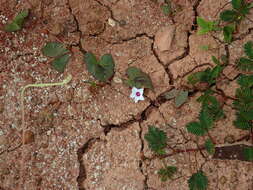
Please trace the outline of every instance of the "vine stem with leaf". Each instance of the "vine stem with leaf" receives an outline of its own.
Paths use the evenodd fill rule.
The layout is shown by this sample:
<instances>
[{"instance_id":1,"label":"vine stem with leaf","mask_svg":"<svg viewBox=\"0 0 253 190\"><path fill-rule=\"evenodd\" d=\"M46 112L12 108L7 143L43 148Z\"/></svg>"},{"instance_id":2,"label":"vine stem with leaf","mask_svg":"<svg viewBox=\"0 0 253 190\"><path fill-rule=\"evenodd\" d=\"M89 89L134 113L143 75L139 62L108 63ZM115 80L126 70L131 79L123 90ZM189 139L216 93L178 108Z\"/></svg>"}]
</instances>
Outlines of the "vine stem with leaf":
<instances>
[{"instance_id":1,"label":"vine stem with leaf","mask_svg":"<svg viewBox=\"0 0 253 190\"><path fill-rule=\"evenodd\" d=\"M66 84L70 82L73 76L69 75L61 82L53 83L47 83L33 84L29 84L23 87L22 87L20 96L21 106L21 119L22 139L22 143L21 158L20 175L19 188L17 189L22 190L22 181L24 173L24 168L25 162L24 157L24 153L25 135L25 117L24 100L24 94L26 89L33 87L46 87L57 86L61 86Z\"/></svg>"}]
</instances>

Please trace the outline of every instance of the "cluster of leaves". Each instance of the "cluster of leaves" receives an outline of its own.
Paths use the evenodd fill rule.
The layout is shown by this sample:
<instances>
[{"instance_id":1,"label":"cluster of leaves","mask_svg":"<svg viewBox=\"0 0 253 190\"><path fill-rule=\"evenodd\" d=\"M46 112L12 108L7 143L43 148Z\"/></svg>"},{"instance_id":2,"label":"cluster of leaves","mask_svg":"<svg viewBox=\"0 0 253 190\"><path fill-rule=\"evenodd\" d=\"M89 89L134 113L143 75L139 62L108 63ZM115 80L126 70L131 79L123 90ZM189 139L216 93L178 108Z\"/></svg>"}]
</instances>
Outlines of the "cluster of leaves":
<instances>
[{"instance_id":1,"label":"cluster of leaves","mask_svg":"<svg viewBox=\"0 0 253 190\"><path fill-rule=\"evenodd\" d=\"M84 60L89 73L96 79L100 81L101 82L106 82L112 78L114 74L114 70L115 64L113 58L111 54L104 54L99 61L96 59L95 55L89 52L84 55Z\"/></svg>"},{"instance_id":2,"label":"cluster of leaves","mask_svg":"<svg viewBox=\"0 0 253 190\"><path fill-rule=\"evenodd\" d=\"M161 6L162 12L163 10L164 15L171 15L172 14L172 10L171 1L169 0L165 0L165 3Z\"/></svg>"},{"instance_id":3,"label":"cluster of leaves","mask_svg":"<svg viewBox=\"0 0 253 190\"><path fill-rule=\"evenodd\" d=\"M130 86L128 87L145 88L152 89L153 91L153 85L151 79L148 74L147 74L140 69L135 67L129 67L126 72L128 77L128 79L124 81L126 85Z\"/></svg>"},{"instance_id":4,"label":"cluster of leaves","mask_svg":"<svg viewBox=\"0 0 253 190\"><path fill-rule=\"evenodd\" d=\"M52 67L59 72L64 72L65 68L69 61L71 56L70 52L64 45L64 44L57 42L48 42L42 49L42 51L43 55L47 56L51 58L54 58L52 62L51 63Z\"/></svg>"},{"instance_id":5,"label":"cluster of leaves","mask_svg":"<svg viewBox=\"0 0 253 190\"><path fill-rule=\"evenodd\" d=\"M154 126L149 126L148 134L147 132L144 137L147 140L149 148L155 153L159 155L163 155L166 153L165 150L167 143L168 140L167 135L163 130L159 129ZM197 171L199 172L193 174L188 181L189 189L192 190L206 190L206 189L208 185L208 180L203 171ZM158 174L162 182L163 181L167 181L168 179L172 179L178 169L174 166L169 166L165 165L163 168L159 169ZM207 142L210 149L212 149L212 145L210 145L210 142Z\"/></svg>"},{"instance_id":6,"label":"cluster of leaves","mask_svg":"<svg viewBox=\"0 0 253 190\"><path fill-rule=\"evenodd\" d=\"M249 11L253 6L253 4L249 3L244 0L233 0L231 1L232 7L233 8L229 10L225 10L220 13L220 20L216 21L207 21L202 18L198 17L197 19L197 23L200 28L198 32L198 34L205 34L211 31L223 31L224 41L227 43L231 43L233 36L234 31L235 33L236 28L236 24L237 24L244 18L245 18ZM229 23L224 26L220 28L219 23L222 21L227 23Z\"/></svg>"},{"instance_id":7,"label":"cluster of leaves","mask_svg":"<svg viewBox=\"0 0 253 190\"><path fill-rule=\"evenodd\" d=\"M175 105L177 108L184 104L188 99L188 91L186 90L181 90L173 89L168 92L164 94L165 99L169 100L171 99L175 99Z\"/></svg>"},{"instance_id":8,"label":"cluster of leaves","mask_svg":"<svg viewBox=\"0 0 253 190\"><path fill-rule=\"evenodd\" d=\"M241 75L238 79L238 81L237 81L240 86L240 88L236 89L236 99L233 103L234 107L236 110L236 119L234 122L235 127L240 128L238 129L248 130L252 129L253 125L253 88L252 90L253 84L253 75Z\"/></svg>"},{"instance_id":9,"label":"cluster of leaves","mask_svg":"<svg viewBox=\"0 0 253 190\"><path fill-rule=\"evenodd\" d=\"M197 84L198 83L207 83L208 85L209 86L216 83L216 79L218 78L224 67L218 59L214 56L212 56L212 58L213 62L217 65L215 67L211 69L212 68L207 68L206 70L198 72L196 72L188 76L188 82L193 85Z\"/></svg>"},{"instance_id":10,"label":"cluster of leaves","mask_svg":"<svg viewBox=\"0 0 253 190\"><path fill-rule=\"evenodd\" d=\"M186 125L187 131L197 136L202 136L206 134L213 126L214 122L224 117L225 116L221 106L219 102L216 98L217 97L210 95L213 93L210 89L197 99L197 101L202 103L202 105L201 110L199 114L198 121L194 121L189 123ZM209 139L207 139L205 143L205 147L208 152L208 153L213 154L214 152L214 146L213 142Z\"/></svg>"},{"instance_id":11,"label":"cluster of leaves","mask_svg":"<svg viewBox=\"0 0 253 190\"><path fill-rule=\"evenodd\" d=\"M244 53L245 53L247 57L241 57L241 58L237 60L237 66L240 70L245 71L253 71L253 42L251 41L247 42L244 46Z\"/></svg>"},{"instance_id":12,"label":"cluster of leaves","mask_svg":"<svg viewBox=\"0 0 253 190\"><path fill-rule=\"evenodd\" d=\"M4 27L4 30L8 32L14 32L22 29L25 19L27 18L29 14L29 10L24 10L19 13L18 14L11 22Z\"/></svg>"}]
</instances>

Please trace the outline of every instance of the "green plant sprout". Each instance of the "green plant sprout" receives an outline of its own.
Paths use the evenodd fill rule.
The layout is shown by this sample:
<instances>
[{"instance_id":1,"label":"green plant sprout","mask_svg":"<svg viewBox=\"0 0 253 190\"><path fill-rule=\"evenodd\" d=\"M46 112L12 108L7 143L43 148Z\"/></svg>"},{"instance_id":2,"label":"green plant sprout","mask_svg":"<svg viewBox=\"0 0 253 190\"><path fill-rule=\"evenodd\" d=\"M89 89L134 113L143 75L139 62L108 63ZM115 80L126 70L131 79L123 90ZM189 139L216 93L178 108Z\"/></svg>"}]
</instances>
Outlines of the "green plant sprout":
<instances>
[{"instance_id":1,"label":"green plant sprout","mask_svg":"<svg viewBox=\"0 0 253 190\"><path fill-rule=\"evenodd\" d=\"M244 53L245 53L247 57L242 57L239 59L238 59L236 63L238 68L240 69L238 70L245 71L253 71L253 43L252 41L248 41L244 46Z\"/></svg>"},{"instance_id":2,"label":"green plant sprout","mask_svg":"<svg viewBox=\"0 0 253 190\"><path fill-rule=\"evenodd\" d=\"M20 12L9 24L5 25L4 30L8 32L15 32L22 29L25 19L27 18L29 14L29 10L24 10Z\"/></svg>"},{"instance_id":3,"label":"green plant sprout","mask_svg":"<svg viewBox=\"0 0 253 190\"><path fill-rule=\"evenodd\" d=\"M93 53L91 53L89 52L84 55L84 61L86 65L88 71L93 77L101 82L106 82L110 80L113 77L114 73L115 64L113 58L111 54L104 54L99 61L97 59Z\"/></svg>"},{"instance_id":4,"label":"green plant sprout","mask_svg":"<svg viewBox=\"0 0 253 190\"><path fill-rule=\"evenodd\" d=\"M233 39L233 34L236 30L237 25L239 24L242 19L246 18L246 15L249 14L249 10L253 7L253 3L249 3L245 0L233 0L231 1L232 9L222 11L219 16L219 20L217 21L207 21L200 17L197 17L197 24L199 27L197 34L201 35L213 31L223 31L223 38L224 42L229 43L231 43ZM225 26L223 23L221 22L225 22ZM219 25L222 23L224 25Z\"/></svg>"},{"instance_id":5,"label":"green plant sprout","mask_svg":"<svg viewBox=\"0 0 253 190\"><path fill-rule=\"evenodd\" d=\"M21 148L25 147L24 146L25 142L25 117L24 100L24 95L25 91L29 88L36 87L42 88L44 87L61 86L65 85L71 81L73 76L69 75L61 82L51 83L45 83L33 84L29 84L21 88L20 98L21 112L21 120L22 138L22 144ZM23 149L22 148L21 162L21 172L20 176L23 176L24 172L24 167L25 163L24 159L24 153ZM20 181L20 190L21 188L21 179Z\"/></svg>"},{"instance_id":6,"label":"green plant sprout","mask_svg":"<svg viewBox=\"0 0 253 190\"><path fill-rule=\"evenodd\" d=\"M64 44L57 42L48 42L42 49L43 56L44 55L55 59L51 62L52 67L57 71L61 73L63 73L65 69L65 68L69 61L71 56L70 52L66 47L65 49Z\"/></svg>"}]
</instances>

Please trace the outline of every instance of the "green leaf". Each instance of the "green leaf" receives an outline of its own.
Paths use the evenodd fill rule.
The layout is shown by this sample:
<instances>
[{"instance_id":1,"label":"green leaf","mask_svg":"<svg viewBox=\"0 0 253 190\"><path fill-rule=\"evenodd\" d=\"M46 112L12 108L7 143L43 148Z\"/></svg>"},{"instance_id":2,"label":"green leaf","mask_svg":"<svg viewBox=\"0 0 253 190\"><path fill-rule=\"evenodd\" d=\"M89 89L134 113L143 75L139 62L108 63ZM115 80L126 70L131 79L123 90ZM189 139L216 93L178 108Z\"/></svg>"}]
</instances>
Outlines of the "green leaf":
<instances>
[{"instance_id":1,"label":"green leaf","mask_svg":"<svg viewBox=\"0 0 253 190\"><path fill-rule=\"evenodd\" d=\"M200 28L197 33L199 35L205 34L211 31L217 30L216 29L216 27L217 23L212 21L207 21L200 17L197 17L197 23Z\"/></svg>"},{"instance_id":2,"label":"green leaf","mask_svg":"<svg viewBox=\"0 0 253 190\"><path fill-rule=\"evenodd\" d=\"M4 29L5 31L10 32L14 32L20 30L21 30L21 28L17 23L13 22L11 23L6 25Z\"/></svg>"},{"instance_id":3,"label":"green leaf","mask_svg":"<svg viewBox=\"0 0 253 190\"><path fill-rule=\"evenodd\" d=\"M170 91L165 93L164 96L166 100L167 98L167 100L175 98L178 94L179 92L179 90L175 89L174 89L170 90Z\"/></svg>"},{"instance_id":4,"label":"green leaf","mask_svg":"<svg viewBox=\"0 0 253 190\"><path fill-rule=\"evenodd\" d=\"M239 19L239 16L236 11L232 10L226 10L220 13L220 19L226 22L231 22L235 21Z\"/></svg>"},{"instance_id":5,"label":"green leaf","mask_svg":"<svg viewBox=\"0 0 253 190\"><path fill-rule=\"evenodd\" d=\"M244 130L248 130L252 128L252 126L250 122L242 118L238 115L237 116L237 117L235 121L233 123L237 129L238 128Z\"/></svg>"},{"instance_id":6,"label":"green leaf","mask_svg":"<svg viewBox=\"0 0 253 190\"><path fill-rule=\"evenodd\" d=\"M215 80L218 76L219 78L220 73L221 73L223 68L219 65L216 66L212 69L210 78L211 78L213 82L213 78ZM210 81L209 84L211 84Z\"/></svg>"},{"instance_id":7,"label":"green leaf","mask_svg":"<svg viewBox=\"0 0 253 190\"><path fill-rule=\"evenodd\" d=\"M186 91L180 90L178 95L176 96L175 101L175 105L177 108L181 106L183 104L188 100L188 91Z\"/></svg>"},{"instance_id":8,"label":"green leaf","mask_svg":"<svg viewBox=\"0 0 253 190\"><path fill-rule=\"evenodd\" d=\"M230 25L224 26L223 31L224 41L228 43L231 43L232 41L233 34L235 30L235 24Z\"/></svg>"},{"instance_id":9,"label":"green leaf","mask_svg":"<svg viewBox=\"0 0 253 190\"><path fill-rule=\"evenodd\" d=\"M253 148L251 147L246 147L248 148L244 148L243 151L243 155L245 159L249 161L253 161Z\"/></svg>"},{"instance_id":10,"label":"green leaf","mask_svg":"<svg viewBox=\"0 0 253 190\"><path fill-rule=\"evenodd\" d=\"M221 65L220 61L214 56L211 56L212 61L217 65Z\"/></svg>"},{"instance_id":11,"label":"green leaf","mask_svg":"<svg viewBox=\"0 0 253 190\"><path fill-rule=\"evenodd\" d=\"M106 82L108 80L113 76L114 72L114 68L115 66L114 61L111 55L110 54L106 54L102 56L100 61L98 62L96 58L92 53L89 52L84 55L84 59L88 72L96 79L102 82Z\"/></svg>"},{"instance_id":12,"label":"green leaf","mask_svg":"<svg viewBox=\"0 0 253 190\"><path fill-rule=\"evenodd\" d=\"M166 166L165 168L161 168L158 172L158 174L161 179L161 181L165 182L165 180L166 182L169 178L170 180L177 171L177 167L171 166Z\"/></svg>"},{"instance_id":13,"label":"green leaf","mask_svg":"<svg viewBox=\"0 0 253 190\"><path fill-rule=\"evenodd\" d=\"M126 84L130 84L130 87L142 88L146 88L153 89L153 85L151 79L148 74L144 73L141 69L134 67L129 67L126 72L127 72L128 78L129 78L129 82Z\"/></svg>"},{"instance_id":14,"label":"green leaf","mask_svg":"<svg viewBox=\"0 0 253 190\"><path fill-rule=\"evenodd\" d=\"M187 131L195 135L200 136L204 136L202 135L206 134L207 130L198 122L191 122L186 125Z\"/></svg>"},{"instance_id":15,"label":"green leaf","mask_svg":"<svg viewBox=\"0 0 253 190\"><path fill-rule=\"evenodd\" d=\"M164 15L168 15L171 14L171 5L169 4L164 4L166 5L162 5L161 7Z\"/></svg>"},{"instance_id":16,"label":"green leaf","mask_svg":"<svg viewBox=\"0 0 253 190\"><path fill-rule=\"evenodd\" d=\"M42 49L43 56L44 55L50 57L56 57L60 56L69 52L64 46L62 43L54 42L48 42Z\"/></svg>"},{"instance_id":17,"label":"green leaf","mask_svg":"<svg viewBox=\"0 0 253 190\"><path fill-rule=\"evenodd\" d=\"M194 85L199 82L201 82L202 78L206 77L205 76L205 72L201 71L199 72L197 72L192 74L187 77L188 82L193 85Z\"/></svg>"},{"instance_id":18,"label":"green leaf","mask_svg":"<svg viewBox=\"0 0 253 190\"><path fill-rule=\"evenodd\" d=\"M231 4L232 2L232 7L237 10L239 10L242 6L242 4L243 0L232 0Z\"/></svg>"},{"instance_id":19,"label":"green leaf","mask_svg":"<svg viewBox=\"0 0 253 190\"><path fill-rule=\"evenodd\" d=\"M10 32L14 32L22 29L25 18L29 15L29 10L24 10L22 11L15 17L11 23L7 24L4 28L5 31Z\"/></svg>"},{"instance_id":20,"label":"green leaf","mask_svg":"<svg viewBox=\"0 0 253 190\"><path fill-rule=\"evenodd\" d=\"M253 60L243 57L241 57L237 62L237 66L240 70L245 71L253 71Z\"/></svg>"},{"instance_id":21,"label":"green leaf","mask_svg":"<svg viewBox=\"0 0 253 190\"><path fill-rule=\"evenodd\" d=\"M188 183L190 190L206 190L208 185L208 180L206 176L203 171L199 171L196 173L194 173L188 181Z\"/></svg>"},{"instance_id":22,"label":"green leaf","mask_svg":"<svg viewBox=\"0 0 253 190\"><path fill-rule=\"evenodd\" d=\"M68 63L70 58L70 54L66 54L62 56L54 59L52 63L51 63L53 68L59 72L64 72L65 68Z\"/></svg>"},{"instance_id":23,"label":"green leaf","mask_svg":"<svg viewBox=\"0 0 253 190\"><path fill-rule=\"evenodd\" d=\"M145 134L144 138L147 140L149 147L151 150L158 154L165 154L165 150L167 142L167 136L165 132L153 126L149 126L149 129L147 134Z\"/></svg>"},{"instance_id":24,"label":"green leaf","mask_svg":"<svg viewBox=\"0 0 253 190\"><path fill-rule=\"evenodd\" d=\"M210 139L207 139L205 142L205 147L208 153L212 155L215 153L215 147L213 143Z\"/></svg>"},{"instance_id":25,"label":"green leaf","mask_svg":"<svg viewBox=\"0 0 253 190\"><path fill-rule=\"evenodd\" d=\"M113 58L111 54L104 54L101 58L100 63L99 61L99 65L100 65L104 68L105 72L104 77L105 81L109 79L113 76L114 72L115 63L114 62Z\"/></svg>"},{"instance_id":26,"label":"green leaf","mask_svg":"<svg viewBox=\"0 0 253 190\"><path fill-rule=\"evenodd\" d=\"M247 56L251 59L253 59L253 42L251 41L247 42L244 46L244 51Z\"/></svg>"},{"instance_id":27,"label":"green leaf","mask_svg":"<svg viewBox=\"0 0 253 190\"><path fill-rule=\"evenodd\" d=\"M207 130L210 129L213 124L213 119L207 109L202 109L199 116L200 124L202 127L203 128Z\"/></svg>"},{"instance_id":28,"label":"green leaf","mask_svg":"<svg viewBox=\"0 0 253 190\"><path fill-rule=\"evenodd\" d=\"M253 75L240 75L237 81L237 83L241 86L245 87L249 87L249 88L253 86Z\"/></svg>"}]
</instances>

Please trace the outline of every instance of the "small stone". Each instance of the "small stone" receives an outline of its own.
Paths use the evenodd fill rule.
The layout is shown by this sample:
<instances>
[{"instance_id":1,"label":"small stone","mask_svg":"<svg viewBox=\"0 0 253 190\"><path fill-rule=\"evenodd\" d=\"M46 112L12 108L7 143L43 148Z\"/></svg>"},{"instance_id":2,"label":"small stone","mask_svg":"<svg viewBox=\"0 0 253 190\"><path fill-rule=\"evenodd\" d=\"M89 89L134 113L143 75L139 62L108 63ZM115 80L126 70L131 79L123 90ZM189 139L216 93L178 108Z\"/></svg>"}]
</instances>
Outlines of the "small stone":
<instances>
[{"instance_id":1,"label":"small stone","mask_svg":"<svg viewBox=\"0 0 253 190\"><path fill-rule=\"evenodd\" d=\"M222 185L224 185L226 183L227 179L225 176L222 176L219 180Z\"/></svg>"},{"instance_id":2,"label":"small stone","mask_svg":"<svg viewBox=\"0 0 253 190\"><path fill-rule=\"evenodd\" d=\"M122 79L116 76L113 78L113 80L114 82L120 84L122 83Z\"/></svg>"},{"instance_id":3,"label":"small stone","mask_svg":"<svg viewBox=\"0 0 253 190\"><path fill-rule=\"evenodd\" d=\"M25 131L23 138L24 145L25 144L29 144L34 142L34 133L32 131L28 130L29 131Z\"/></svg>"},{"instance_id":4,"label":"small stone","mask_svg":"<svg viewBox=\"0 0 253 190\"><path fill-rule=\"evenodd\" d=\"M113 27L117 26L116 25L116 21L114 19L110 18L108 20L108 24Z\"/></svg>"},{"instance_id":5,"label":"small stone","mask_svg":"<svg viewBox=\"0 0 253 190\"><path fill-rule=\"evenodd\" d=\"M228 135L224 138L224 142L227 143L231 144L235 142L235 137L232 135Z\"/></svg>"},{"instance_id":6,"label":"small stone","mask_svg":"<svg viewBox=\"0 0 253 190\"><path fill-rule=\"evenodd\" d=\"M4 145L8 144L8 140L5 135L1 135L0 138L0 146L4 146Z\"/></svg>"},{"instance_id":7,"label":"small stone","mask_svg":"<svg viewBox=\"0 0 253 190\"><path fill-rule=\"evenodd\" d=\"M0 114L4 112L4 103L2 102L0 102Z\"/></svg>"},{"instance_id":8,"label":"small stone","mask_svg":"<svg viewBox=\"0 0 253 190\"><path fill-rule=\"evenodd\" d=\"M120 26L125 26L127 24L125 20L120 20L119 23Z\"/></svg>"}]
</instances>

